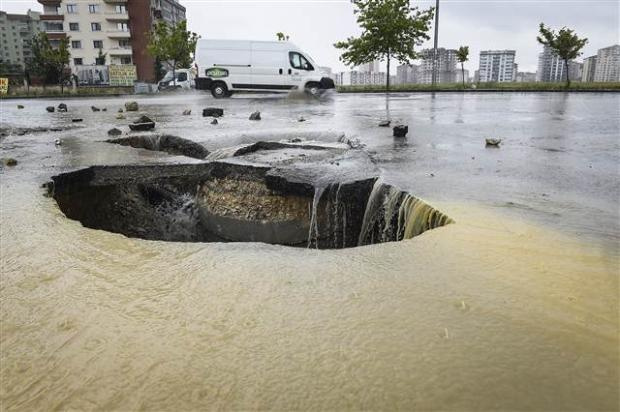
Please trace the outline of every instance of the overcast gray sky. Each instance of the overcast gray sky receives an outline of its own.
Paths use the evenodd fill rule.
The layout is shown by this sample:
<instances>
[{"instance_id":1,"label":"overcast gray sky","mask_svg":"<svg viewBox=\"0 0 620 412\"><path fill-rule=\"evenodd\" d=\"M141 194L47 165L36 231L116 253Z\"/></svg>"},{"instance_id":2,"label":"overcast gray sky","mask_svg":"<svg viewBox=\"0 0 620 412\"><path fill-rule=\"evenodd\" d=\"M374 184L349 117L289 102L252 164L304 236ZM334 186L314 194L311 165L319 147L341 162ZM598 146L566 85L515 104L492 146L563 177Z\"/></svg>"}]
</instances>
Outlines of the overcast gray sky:
<instances>
[{"instance_id":1,"label":"overcast gray sky","mask_svg":"<svg viewBox=\"0 0 620 412\"><path fill-rule=\"evenodd\" d=\"M440 0L440 24L439 43L441 47L456 48L461 45L470 45L470 62L465 66L472 73L478 66L479 51L491 49L515 49L520 71L535 71L540 47L536 42L538 24L542 21L556 29L565 26L572 28L580 35L588 38L589 42L584 50L584 56L593 55L600 48L620 43L620 0ZM180 0L187 9L189 28L204 37L234 39L275 40L275 32L282 31L289 35L292 41L312 56L320 65L329 66L336 70L346 69L338 59L338 51L333 48L333 43L359 33L353 12L353 7L349 0ZM0 0L0 10L22 13L29 9L43 10L35 0ZM434 5L435 0L412 0L412 4L424 9Z\"/></svg>"}]
</instances>

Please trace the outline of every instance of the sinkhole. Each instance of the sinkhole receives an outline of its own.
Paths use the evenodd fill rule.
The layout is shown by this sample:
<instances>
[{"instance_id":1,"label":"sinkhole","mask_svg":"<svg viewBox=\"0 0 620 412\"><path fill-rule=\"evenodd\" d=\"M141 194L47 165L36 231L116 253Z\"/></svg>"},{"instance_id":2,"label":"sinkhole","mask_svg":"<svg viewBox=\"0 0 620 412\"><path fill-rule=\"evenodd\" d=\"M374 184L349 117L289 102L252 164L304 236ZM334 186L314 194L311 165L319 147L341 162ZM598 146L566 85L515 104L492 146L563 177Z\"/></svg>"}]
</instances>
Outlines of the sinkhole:
<instances>
[{"instance_id":1,"label":"sinkhole","mask_svg":"<svg viewBox=\"0 0 620 412\"><path fill-rule=\"evenodd\" d=\"M191 164L133 165L125 166L94 166L54 176L48 186L50 194L67 217L81 222L85 227L118 233L134 238L183 242L254 242L323 249L336 249L409 239L426 231L453 222L449 217L416 197L378 179L363 154L339 147L267 143L263 142L227 151L226 158Z\"/></svg>"}]
</instances>

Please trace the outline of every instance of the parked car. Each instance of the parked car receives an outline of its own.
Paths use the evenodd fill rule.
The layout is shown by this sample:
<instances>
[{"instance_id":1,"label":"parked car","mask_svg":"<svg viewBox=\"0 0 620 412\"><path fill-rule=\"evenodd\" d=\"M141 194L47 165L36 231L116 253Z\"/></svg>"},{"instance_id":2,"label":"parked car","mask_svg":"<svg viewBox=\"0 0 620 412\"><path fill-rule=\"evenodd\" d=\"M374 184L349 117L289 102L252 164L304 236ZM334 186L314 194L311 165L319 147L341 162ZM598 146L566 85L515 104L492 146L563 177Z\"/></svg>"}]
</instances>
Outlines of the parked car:
<instances>
[{"instance_id":1,"label":"parked car","mask_svg":"<svg viewBox=\"0 0 620 412\"><path fill-rule=\"evenodd\" d=\"M164 77L158 82L158 90L181 89L192 89L195 85L194 74L191 69L176 69L174 73L175 81L173 81L173 74L172 70L168 71Z\"/></svg>"},{"instance_id":2,"label":"parked car","mask_svg":"<svg viewBox=\"0 0 620 412\"><path fill-rule=\"evenodd\" d=\"M197 67L196 89L203 90L210 90L215 98L230 97L234 92L287 92L291 90L304 90L313 95L317 95L325 90L334 88L334 81L319 70L317 65L310 56L292 43L285 41L218 40L206 39L199 39L197 44L195 60Z\"/></svg>"}]
</instances>

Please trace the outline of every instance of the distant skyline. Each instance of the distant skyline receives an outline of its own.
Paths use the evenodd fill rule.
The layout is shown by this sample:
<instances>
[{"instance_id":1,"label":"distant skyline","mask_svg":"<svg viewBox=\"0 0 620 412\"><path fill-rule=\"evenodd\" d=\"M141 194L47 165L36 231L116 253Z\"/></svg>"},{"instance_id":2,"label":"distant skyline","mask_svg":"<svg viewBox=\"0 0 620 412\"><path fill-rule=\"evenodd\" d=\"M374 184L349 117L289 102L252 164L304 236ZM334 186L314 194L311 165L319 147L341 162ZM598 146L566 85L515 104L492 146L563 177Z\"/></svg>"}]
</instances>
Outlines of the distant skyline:
<instances>
[{"instance_id":1,"label":"distant skyline","mask_svg":"<svg viewBox=\"0 0 620 412\"><path fill-rule=\"evenodd\" d=\"M456 48L462 45L470 46L470 61L465 65L471 76L478 67L479 54L481 50L509 49L516 50L516 60L520 71L536 72L538 55L543 48L536 41L539 23L543 22L555 30L565 26L575 30L580 37L587 37L589 41L580 60L596 53L598 49L618 43L620 34L620 6L618 0L440 0L440 18L439 47ZM307 52L322 66L330 66L335 72L348 69L338 60L339 52L332 46L335 42L360 33L353 12L354 7L349 0L180 0L186 8L189 28L205 38L276 40L275 33L281 31L289 35L291 41ZM0 0L0 10L12 13L25 13L28 9L42 11L42 6L34 0ZM422 9L434 6L435 0L418 0L411 3ZM432 39L419 48L432 47ZM88 3L88 0L73 0L77 3Z\"/></svg>"}]
</instances>

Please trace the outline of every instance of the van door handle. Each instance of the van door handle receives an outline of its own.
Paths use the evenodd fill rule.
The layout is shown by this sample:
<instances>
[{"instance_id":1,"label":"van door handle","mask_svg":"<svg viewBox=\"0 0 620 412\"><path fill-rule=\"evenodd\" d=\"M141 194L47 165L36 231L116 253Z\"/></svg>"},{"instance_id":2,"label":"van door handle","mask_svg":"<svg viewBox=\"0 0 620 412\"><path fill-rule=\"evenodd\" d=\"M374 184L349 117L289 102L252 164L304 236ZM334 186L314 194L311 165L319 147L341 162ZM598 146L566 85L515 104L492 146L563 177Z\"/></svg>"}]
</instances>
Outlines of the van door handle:
<instances>
[{"instance_id":1,"label":"van door handle","mask_svg":"<svg viewBox=\"0 0 620 412\"><path fill-rule=\"evenodd\" d=\"M289 75L292 74L292 71L289 67L288 72Z\"/></svg>"},{"instance_id":2,"label":"van door handle","mask_svg":"<svg viewBox=\"0 0 620 412\"><path fill-rule=\"evenodd\" d=\"M282 75L283 74L283 70L281 67L279 70L279 74Z\"/></svg>"}]
</instances>

